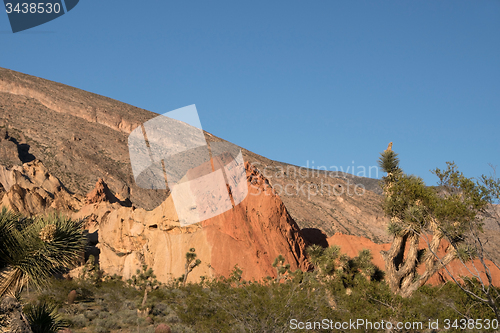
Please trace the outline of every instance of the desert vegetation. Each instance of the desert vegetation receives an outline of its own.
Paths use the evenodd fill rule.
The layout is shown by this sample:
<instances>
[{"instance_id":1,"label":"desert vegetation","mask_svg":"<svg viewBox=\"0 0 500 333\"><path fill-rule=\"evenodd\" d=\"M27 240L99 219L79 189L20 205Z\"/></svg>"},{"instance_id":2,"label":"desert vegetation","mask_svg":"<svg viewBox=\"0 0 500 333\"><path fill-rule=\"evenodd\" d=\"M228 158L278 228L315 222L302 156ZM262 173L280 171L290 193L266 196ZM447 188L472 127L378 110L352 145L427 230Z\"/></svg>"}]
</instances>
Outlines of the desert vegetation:
<instances>
[{"instance_id":1,"label":"desert vegetation","mask_svg":"<svg viewBox=\"0 0 500 333\"><path fill-rule=\"evenodd\" d=\"M323 248L311 245L307 250L315 269L309 272L291 271L280 256L275 260L276 277L269 277L261 281L246 281L241 278L243 272L237 266L228 278L204 279L197 283L185 283L182 277L165 284L156 281L154 272L146 266L126 282L120 276L109 276L101 272L91 257L86 263L79 278L70 280L52 277L46 280L42 289L28 291L26 287L15 296L24 306L23 311L34 332L56 332L65 326L72 332L280 332L290 332L293 319L306 322L320 322L326 319L336 322L359 318L373 322L382 320L392 322L421 322L425 324L430 320L460 320L464 318L479 318L493 320L495 315L491 308L469 296L456 284L451 282L439 287L423 286L407 297L395 294L384 280L384 274L370 263L371 255L369 251L361 251L355 258L349 258L337 247ZM469 280L470 287L480 288L479 281ZM457 332L478 331L456 328ZM186 262L192 262L192 255L186 255ZM406 332L421 332L411 329Z\"/></svg>"},{"instance_id":2,"label":"desert vegetation","mask_svg":"<svg viewBox=\"0 0 500 333\"><path fill-rule=\"evenodd\" d=\"M391 248L383 253L388 284L392 292L405 297L409 296L428 281L437 271L444 268L459 288L475 300L488 306L500 322L499 294L492 284L491 272L486 263L487 257L481 239L483 216L488 213L487 208L499 200L500 181L493 175L488 177L483 175L479 180L465 177L453 162L448 162L445 170L436 169L432 171L439 179L438 186L426 186L422 179L416 176L405 174L399 165L397 154L390 147L381 154L379 162L381 168L386 174L382 181L384 196L383 207L386 214L390 219L388 230L393 237ZM470 274L466 277L454 276L446 267L453 260L459 260ZM443 256L438 256L438 249L444 239L448 242ZM417 274L418 266L425 266L424 274ZM422 238L427 246L420 250L419 245ZM471 263L471 268L466 266L467 261ZM474 263L474 259L478 259L479 263ZM493 262L498 269L498 264Z\"/></svg>"},{"instance_id":3,"label":"desert vegetation","mask_svg":"<svg viewBox=\"0 0 500 333\"><path fill-rule=\"evenodd\" d=\"M230 277L185 284L179 279L150 289L146 302L144 302L144 281L151 278L144 275L151 270L147 268L141 272L143 278L136 283L104 275L97 281L89 278L69 280L51 279L48 287L37 292L23 293L20 297L22 303L51 305L46 311L54 314L74 332L159 332L158 327L168 329L172 332L291 332L290 324L293 319L311 322L324 320L341 321L359 318L374 322L382 320L396 322L426 322L438 319L441 323L446 319L480 318L493 320L495 316L488 306L468 296L453 282L438 287L424 286L419 288L409 297L404 298L393 293L388 284L378 277L369 265L363 266L370 254L365 252L354 258L348 258L337 251L309 248L314 254L318 269L311 272L284 272L279 283L273 276L261 281L245 281L241 279L241 271L236 267ZM461 332L474 331L456 329ZM421 332L417 329L407 332Z\"/></svg>"},{"instance_id":4,"label":"desert vegetation","mask_svg":"<svg viewBox=\"0 0 500 333\"><path fill-rule=\"evenodd\" d=\"M229 276L213 278L202 277L196 283L188 282L187 275L194 274L201 263L193 247L183 256L185 274L166 283L158 281L153 269L144 265L128 280L103 273L93 255L84 263L85 236L82 223L57 215L25 217L3 209L0 215L0 282L1 310L5 300L19 304L22 319L35 332L152 332L288 332L296 330L293 323L334 323L361 319L368 322L405 323L423 323L418 327L388 330L394 332L458 332L497 331L499 326L499 310L500 290L493 283L486 261L488 257L481 240L482 217L490 206L500 199L500 181L494 176L478 179L466 178L453 163L448 163L446 170L433 170L441 182L435 187L426 186L420 178L405 174L400 167L397 155L391 148L381 154L380 165L387 174L382 180L384 213L391 219L387 229L393 238L391 248L384 253L385 272L372 263L373 254L366 250L360 251L357 256L349 257L337 246L309 245L305 250L312 267L309 271L293 270L282 254L273 261L275 274L258 281L243 280L243 270L236 265ZM469 276L452 276L452 280L439 286L425 284L435 272L446 267L453 259L465 264L475 262ZM64 273L83 263L78 278L62 278ZM0 331L10 324L8 315L0 311ZM438 248L443 240L448 241L444 256L438 256ZM357 331L376 332L380 329L363 327ZM429 328L429 322L441 323L435 331ZM423 250L418 244L421 238L428 240ZM478 328L476 319L490 324ZM423 274L417 274L420 265L426 266ZM317 330L332 331L320 325Z\"/></svg>"}]
</instances>

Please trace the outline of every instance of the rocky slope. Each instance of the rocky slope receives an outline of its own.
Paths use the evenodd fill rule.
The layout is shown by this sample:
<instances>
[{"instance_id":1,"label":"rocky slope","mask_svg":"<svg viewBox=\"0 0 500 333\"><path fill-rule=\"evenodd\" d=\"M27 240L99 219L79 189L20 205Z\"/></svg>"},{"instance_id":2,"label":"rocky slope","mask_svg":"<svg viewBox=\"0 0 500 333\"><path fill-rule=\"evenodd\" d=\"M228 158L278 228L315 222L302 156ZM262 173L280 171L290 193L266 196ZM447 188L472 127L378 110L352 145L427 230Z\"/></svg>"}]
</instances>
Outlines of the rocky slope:
<instances>
[{"instance_id":1,"label":"rocky slope","mask_svg":"<svg viewBox=\"0 0 500 333\"><path fill-rule=\"evenodd\" d=\"M83 205L81 196L70 194L59 180L51 174L39 160L35 160L19 166L15 166L8 168L0 165L0 184L5 192L0 199L0 205L27 216L31 216L45 213L48 211L58 211L67 213L79 210Z\"/></svg>"},{"instance_id":2,"label":"rocky slope","mask_svg":"<svg viewBox=\"0 0 500 333\"><path fill-rule=\"evenodd\" d=\"M142 189L135 184L132 175L126 138L134 128L148 120L154 118L157 114L104 97L43 79L0 68L0 164L6 166L19 165L37 158L66 186L69 192L84 196L91 190L99 177L105 179L110 188L123 199L129 198L135 206L150 210L160 205L168 195L168 191ZM315 173L311 170L273 161L243 149L245 160L255 165L277 190L291 215L301 228L322 229L330 236L337 232L368 237L376 242L388 241L384 228L383 215L378 205L379 197L371 191L361 195L352 193L353 185L362 184L367 190L378 191L377 180L358 177L342 173ZM225 141L209 133L205 133L207 142L220 142Z\"/></svg>"},{"instance_id":3,"label":"rocky slope","mask_svg":"<svg viewBox=\"0 0 500 333\"><path fill-rule=\"evenodd\" d=\"M9 296L10 297L5 297L0 300L0 333L33 333L33 332L27 320L22 311L22 307L18 300Z\"/></svg>"},{"instance_id":4,"label":"rocky slope","mask_svg":"<svg viewBox=\"0 0 500 333\"><path fill-rule=\"evenodd\" d=\"M242 278L259 280L269 276L275 277L276 271L272 264L275 258L281 254L293 269L309 270L311 267L304 252L308 242L303 236L303 232L289 215L285 206L267 178L256 168L247 162L245 168L249 193L244 201L227 212L204 221L184 227L180 224L171 196L152 211L134 207L131 203L116 196L102 179L98 180L93 190L85 197L69 193L58 179L49 173L39 159L10 168L0 167L0 183L6 191L3 195L2 205L26 215L44 214L53 211L63 212L75 219L85 219L89 237L89 248L87 255L94 254L102 270L109 274L115 274L128 278L145 264L154 269L160 281L167 282L184 274L185 253L194 248L202 264L190 274L188 281L197 281L202 277L229 276L236 265L243 270ZM391 244L376 244L367 238L339 233L329 237L323 232L306 229L317 244L325 246L339 245L342 252L354 258L362 249L369 249L373 255L373 263L383 270L385 265L380 252L388 250ZM480 262L475 261L464 266L457 260L448 265L448 270L456 276L470 275L469 271L481 270ZM450 280L448 273L443 269L427 282L436 285ZM500 285L500 270L491 262L486 260L495 285ZM437 255L443 256L447 244L443 242ZM81 269L76 269L71 275L78 276ZM422 240L419 247L424 248L426 243ZM479 274L484 278L484 271Z\"/></svg>"}]
</instances>

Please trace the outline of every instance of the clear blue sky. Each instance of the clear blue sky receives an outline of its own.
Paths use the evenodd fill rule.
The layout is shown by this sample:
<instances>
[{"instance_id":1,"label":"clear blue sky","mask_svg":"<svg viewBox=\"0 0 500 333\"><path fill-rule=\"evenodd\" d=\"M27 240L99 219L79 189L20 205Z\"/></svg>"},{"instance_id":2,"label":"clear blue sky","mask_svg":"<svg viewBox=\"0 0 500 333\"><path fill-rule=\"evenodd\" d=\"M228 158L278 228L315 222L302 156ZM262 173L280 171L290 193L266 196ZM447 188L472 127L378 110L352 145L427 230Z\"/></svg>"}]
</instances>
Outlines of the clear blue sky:
<instances>
[{"instance_id":1,"label":"clear blue sky","mask_svg":"<svg viewBox=\"0 0 500 333\"><path fill-rule=\"evenodd\" d=\"M500 114L500 1L246 1L110 1L82 0L72 11L53 21L25 32L11 34L6 13L0 13L0 66L59 82L116 99L155 112L162 113L195 103L205 130L266 157L298 165L310 164L343 167L375 166L380 153L391 140L406 172L422 176L428 184L435 184L436 178L428 171L453 159L467 176L475 176L491 172L488 163L500 166L499 128Z\"/></svg>"}]
</instances>

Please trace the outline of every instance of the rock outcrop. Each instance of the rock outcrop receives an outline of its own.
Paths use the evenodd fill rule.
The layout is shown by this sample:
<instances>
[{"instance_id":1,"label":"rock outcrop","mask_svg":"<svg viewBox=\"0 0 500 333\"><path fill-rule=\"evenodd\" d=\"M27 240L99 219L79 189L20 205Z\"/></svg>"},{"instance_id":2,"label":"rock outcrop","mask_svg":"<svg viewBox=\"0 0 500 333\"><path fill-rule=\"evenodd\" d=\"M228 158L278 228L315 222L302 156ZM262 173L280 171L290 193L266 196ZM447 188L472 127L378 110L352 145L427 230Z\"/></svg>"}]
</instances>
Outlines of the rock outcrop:
<instances>
[{"instance_id":1,"label":"rock outcrop","mask_svg":"<svg viewBox=\"0 0 500 333\"><path fill-rule=\"evenodd\" d=\"M92 204L104 202L115 203L120 203L120 205L130 207L131 203L129 199L122 200L118 197L112 193L108 186L101 177L99 178L94 189L91 192L87 194L85 202L87 204Z\"/></svg>"},{"instance_id":2,"label":"rock outcrop","mask_svg":"<svg viewBox=\"0 0 500 333\"><path fill-rule=\"evenodd\" d=\"M2 198L0 198L0 206L4 206L14 211L30 216L46 213L50 211L56 211L66 213L77 211L82 207L82 198L69 192L57 178L50 174L43 164L38 159L20 166L15 166L8 168L0 165L0 183L5 192Z\"/></svg>"},{"instance_id":3,"label":"rock outcrop","mask_svg":"<svg viewBox=\"0 0 500 333\"><path fill-rule=\"evenodd\" d=\"M19 157L18 145L16 144L16 140L11 137L8 132L5 128L0 128L0 162L5 165L21 165L22 163Z\"/></svg>"},{"instance_id":4,"label":"rock outcrop","mask_svg":"<svg viewBox=\"0 0 500 333\"><path fill-rule=\"evenodd\" d=\"M304 253L306 245L299 228L290 216L278 195L274 193L268 182L257 169L246 163L247 180L254 185L249 187L249 193L245 200L227 212L199 223L182 227L179 222L171 196L153 211L130 207L125 207L111 200L104 200L84 206L74 217L86 218L90 234L98 234L99 261L100 267L109 274L116 274L128 278L145 264L153 268L159 280L165 282L184 274L185 254L193 247L202 263L189 276L188 281L196 281L202 276L212 277L219 276L228 276L236 265L243 270L243 279L259 280L267 276L276 276L276 270L272 266L274 259L281 254L293 270L299 268L306 270L310 268ZM101 192L102 182L98 182L94 193Z\"/></svg>"},{"instance_id":5,"label":"rock outcrop","mask_svg":"<svg viewBox=\"0 0 500 333\"><path fill-rule=\"evenodd\" d=\"M196 281L202 276L212 277L229 275L236 265L243 270L243 279L258 280L268 276L275 276L276 270L272 266L274 259L281 253L293 269L307 270L311 268L305 254L305 249L309 241L323 245L339 245L344 253L352 257L357 255L361 249L370 249L373 255L373 263L383 270L386 266L379 251L390 249L390 244L377 244L366 238L338 233L329 238L320 229L305 229L303 233L291 217L281 199L268 180L258 169L248 163L245 164L249 192L245 200L231 210L202 222L184 227L180 225L172 199L168 197L160 206L151 211L131 206L129 202L116 197L101 178L86 198L70 193L57 178L50 174L41 161L37 160L9 168L0 166L0 185L5 191L0 204L28 216L60 211L76 219L81 218L86 220L92 252L97 258L102 269L109 274L116 274L128 278L145 264L153 268L160 281L166 282L184 274L185 254L193 247L203 263L190 274L188 281ZM477 261L464 266L458 261L453 261L447 268L453 275L469 275L467 269L474 270L473 265L481 267ZM447 272L443 269L430 279L428 283L439 284L449 280ZM495 285L500 285L500 272L491 262L487 261ZM447 245L444 241L440 246L438 255L442 256ZM422 240L419 247L424 248L426 243Z\"/></svg>"}]
</instances>

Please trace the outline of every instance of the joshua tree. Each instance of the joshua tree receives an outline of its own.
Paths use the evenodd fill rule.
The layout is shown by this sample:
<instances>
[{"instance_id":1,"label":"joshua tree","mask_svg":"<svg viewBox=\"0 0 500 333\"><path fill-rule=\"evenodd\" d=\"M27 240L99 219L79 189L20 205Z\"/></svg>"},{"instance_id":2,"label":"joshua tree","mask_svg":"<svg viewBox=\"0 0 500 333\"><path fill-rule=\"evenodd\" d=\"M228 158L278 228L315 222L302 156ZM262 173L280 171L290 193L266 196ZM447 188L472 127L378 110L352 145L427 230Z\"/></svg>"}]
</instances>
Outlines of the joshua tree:
<instances>
[{"instance_id":1,"label":"joshua tree","mask_svg":"<svg viewBox=\"0 0 500 333\"><path fill-rule=\"evenodd\" d=\"M183 285L184 287L186 284L188 275L193 269L201 264L201 260L200 259L196 259L197 256L194 248L190 248L190 250L186 253L185 274L181 277Z\"/></svg>"},{"instance_id":2,"label":"joshua tree","mask_svg":"<svg viewBox=\"0 0 500 333\"><path fill-rule=\"evenodd\" d=\"M494 312L496 318L500 323L500 289L493 285L492 273L487 262L488 259L496 268L500 270L498 263L485 250L483 245L487 243L481 236L483 224L482 219L476 219L469 227L467 238L468 244L471 250L468 254L468 258L459 258L462 265L468 272L470 276L462 276L463 283L458 281L457 277L449 272L448 273L455 283L469 296L475 300L485 304ZM476 183L478 186L482 186L487 194L487 198L489 202L488 209L483 215L490 218L500 226L500 212L498 205L500 201L500 180L496 175L495 168L493 168L493 175L487 176L483 175ZM453 178L445 178L444 186L448 186L453 182ZM466 259L470 259L470 263L468 266Z\"/></svg>"},{"instance_id":3,"label":"joshua tree","mask_svg":"<svg viewBox=\"0 0 500 333\"><path fill-rule=\"evenodd\" d=\"M285 259L281 254L277 257L276 257L272 265L272 266L276 268L277 274L276 278L276 282L280 283L282 279L286 279L286 277L287 273L290 277L291 272L290 268L290 264L285 264Z\"/></svg>"},{"instance_id":4,"label":"joshua tree","mask_svg":"<svg viewBox=\"0 0 500 333\"><path fill-rule=\"evenodd\" d=\"M372 280L379 280L380 270L371 262L372 258L370 251L366 249L359 251L358 256L350 258L345 254L341 254L339 246L332 246L325 249L317 245L312 245L307 248L307 252L310 258L311 262L315 268L316 275L320 281L326 281L334 279L337 279L342 282L345 287L352 286L355 277L359 274Z\"/></svg>"},{"instance_id":5,"label":"joshua tree","mask_svg":"<svg viewBox=\"0 0 500 333\"><path fill-rule=\"evenodd\" d=\"M143 265L141 270L137 269L136 274L131 277L127 282L130 285L140 290L144 290L143 299L140 308L142 309L146 308L146 304L148 297L148 291L152 290L156 288L160 285L160 282L157 280L152 268L148 268L147 265Z\"/></svg>"},{"instance_id":6,"label":"joshua tree","mask_svg":"<svg viewBox=\"0 0 500 333\"><path fill-rule=\"evenodd\" d=\"M390 147L381 154L379 164L387 175L383 177L382 186L384 194L383 210L390 219L388 231L394 237L390 250L382 252L386 267L386 278L392 291L404 297L410 296L417 288L425 284L432 275L456 258L469 258L472 253L471 248L466 245L466 232L475 225L477 215L484 210L488 202L488 194L484 187L465 177L457 169L453 163L447 163L447 169L443 171L437 169L433 172L439 177L441 187L427 187L421 178L411 175L404 174L399 165L399 160L396 153ZM444 238L451 244L445 249L445 255L441 258L437 255L439 245ZM417 275L417 269L420 264L425 264L425 272L421 275ZM419 243L422 238L428 244L423 250L419 250Z\"/></svg>"},{"instance_id":7,"label":"joshua tree","mask_svg":"<svg viewBox=\"0 0 500 333\"><path fill-rule=\"evenodd\" d=\"M344 254L340 254L340 247L336 246L332 246L327 248L326 249L318 245L311 245L306 249L311 261L315 269L316 274L320 279L328 277L333 277L338 269L342 267L346 266L349 258Z\"/></svg>"},{"instance_id":8,"label":"joshua tree","mask_svg":"<svg viewBox=\"0 0 500 333\"><path fill-rule=\"evenodd\" d=\"M60 215L51 215L46 217L24 218L3 208L0 214L0 298L8 293L14 295L21 291L24 286L32 285L37 288L44 286L52 274L64 269L69 268L79 260L84 250L86 241L83 231L83 222L65 218Z\"/></svg>"}]
</instances>

